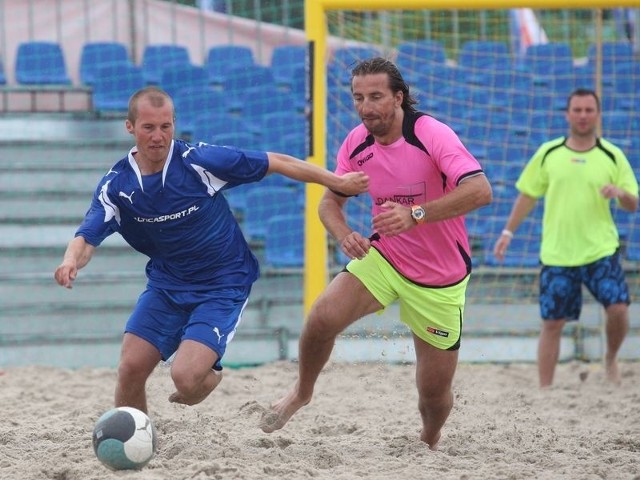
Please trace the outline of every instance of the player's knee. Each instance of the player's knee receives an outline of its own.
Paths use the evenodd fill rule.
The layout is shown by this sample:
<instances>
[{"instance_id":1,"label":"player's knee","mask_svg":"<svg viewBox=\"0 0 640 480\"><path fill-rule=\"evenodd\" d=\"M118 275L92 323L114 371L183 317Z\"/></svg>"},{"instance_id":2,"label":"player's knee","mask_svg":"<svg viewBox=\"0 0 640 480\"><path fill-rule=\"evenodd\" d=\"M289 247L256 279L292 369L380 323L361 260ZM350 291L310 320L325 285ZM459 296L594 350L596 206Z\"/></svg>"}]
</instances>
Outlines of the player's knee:
<instances>
[{"instance_id":1,"label":"player's knee","mask_svg":"<svg viewBox=\"0 0 640 480\"><path fill-rule=\"evenodd\" d=\"M204 378L188 370L172 368L171 375L172 379L177 391L183 396L185 400L191 398L199 396L202 389L202 385L204 381Z\"/></svg>"},{"instance_id":2,"label":"player's knee","mask_svg":"<svg viewBox=\"0 0 640 480\"><path fill-rule=\"evenodd\" d=\"M145 366L140 364L132 359L125 358L121 358L118 367L118 381L127 383L136 382L136 383L145 382L150 373Z\"/></svg>"}]
</instances>

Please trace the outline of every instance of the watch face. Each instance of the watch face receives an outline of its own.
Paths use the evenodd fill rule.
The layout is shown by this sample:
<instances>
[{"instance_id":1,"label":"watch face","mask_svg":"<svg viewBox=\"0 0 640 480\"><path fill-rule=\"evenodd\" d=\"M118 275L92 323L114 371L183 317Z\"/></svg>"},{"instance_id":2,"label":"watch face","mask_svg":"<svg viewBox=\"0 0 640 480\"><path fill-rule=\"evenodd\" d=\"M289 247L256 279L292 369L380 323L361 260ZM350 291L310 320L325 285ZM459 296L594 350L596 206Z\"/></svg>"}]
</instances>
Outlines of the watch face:
<instances>
[{"instance_id":1,"label":"watch face","mask_svg":"<svg viewBox=\"0 0 640 480\"><path fill-rule=\"evenodd\" d=\"M423 208L419 207L418 208L414 208L412 211L412 215L414 219L419 220L423 219L425 216L425 212Z\"/></svg>"}]
</instances>

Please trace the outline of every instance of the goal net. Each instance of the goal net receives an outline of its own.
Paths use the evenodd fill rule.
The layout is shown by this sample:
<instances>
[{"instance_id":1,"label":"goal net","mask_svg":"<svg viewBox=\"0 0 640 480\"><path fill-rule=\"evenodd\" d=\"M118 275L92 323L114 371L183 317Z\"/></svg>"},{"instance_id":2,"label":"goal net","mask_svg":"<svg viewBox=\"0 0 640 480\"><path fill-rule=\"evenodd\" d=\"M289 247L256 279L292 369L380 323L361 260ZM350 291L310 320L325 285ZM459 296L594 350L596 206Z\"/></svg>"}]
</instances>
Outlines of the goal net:
<instances>
[{"instance_id":1,"label":"goal net","mask_svg":"<svg viewBox=\"0 0 640 480\"><path fill-rule=\"evenodd\" d=\"M636 35L615 10L600 10L587 3L565 10L521 8L478 10L472 4L455 5L459 10L427 9L413 1L392 5L388 2L368 2L368 9L354 10L351 2L307 2L307 30L318 51L326 47L326 56L314 64L325 70L326 82L314 92L314 134L316 153L324 152L328 168L334 169L336 153L349 130L359 123L350 95L350 72L356 61L376 54L394 60L418 101L417 108L450 125L482 166L493 187L493 203L465 216L472 248L474 270L468 291L466 333L473 335L538 335L539 317L537 302L542 199L517 231L504 262L495 260L492 249L506 222L517 193L515 183L524 166L541 143L567 134L565 112L568 95L576 88L591 88L602 97L602 135L622 148L636 172L640 172L640 140L638 136L640 96L640 70ZM611 205L620 234L623 256L633 294L639 291L637 269L639 232L636 216ZM348 223L365 235L370 229L370 199L358 197L347 202ZM596 339L600 322L599 309L585 293L585 304L576 350L583 352L590 329ZM339 270L346 259L329 239L329 270ZM316 70L313 79L322 80ZM389 317L397 318L397 312L390 312Z\"/></svg>"}]
</instances>

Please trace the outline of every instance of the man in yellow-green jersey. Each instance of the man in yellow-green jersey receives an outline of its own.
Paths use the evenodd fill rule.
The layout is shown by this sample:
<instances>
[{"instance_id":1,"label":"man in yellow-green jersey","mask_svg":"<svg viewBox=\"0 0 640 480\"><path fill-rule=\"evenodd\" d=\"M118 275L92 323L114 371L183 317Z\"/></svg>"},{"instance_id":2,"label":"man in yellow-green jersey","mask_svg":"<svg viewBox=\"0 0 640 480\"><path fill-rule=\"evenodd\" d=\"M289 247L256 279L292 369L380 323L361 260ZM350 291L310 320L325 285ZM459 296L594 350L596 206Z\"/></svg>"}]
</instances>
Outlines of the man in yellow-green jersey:
<instances>
[{"instance_id":1,"label":"man in yellow-green jersey","mask_svg":"<svg viewBox=\"0 0 640 480\"><path fill-rule=\"evenodd\" d=\"M621 378L616 356L629 328L629 312L630 296L619 256L619 238L610 207L612 198L623 210L636 211L638 206L638 182L624 153L613 144L597 136L596 129L600 114L600 104L597 94L590 90L578 89L568 97L566 116L570 131L569 135L542 144L526 165L515 185L519 192L504 230L494 246L495 257L502 260L518 226L535 206L537 199L545 197L540 256L542 267L540 278L540 309L543 322L538 347L538 366L540 387L551 386L559 355L561 334L566 321L578 321L582 304L581 287L583 283L595 298L605 308L607 341L605 359L607 379L617 385Z\"/></svg>"}]
</instances>

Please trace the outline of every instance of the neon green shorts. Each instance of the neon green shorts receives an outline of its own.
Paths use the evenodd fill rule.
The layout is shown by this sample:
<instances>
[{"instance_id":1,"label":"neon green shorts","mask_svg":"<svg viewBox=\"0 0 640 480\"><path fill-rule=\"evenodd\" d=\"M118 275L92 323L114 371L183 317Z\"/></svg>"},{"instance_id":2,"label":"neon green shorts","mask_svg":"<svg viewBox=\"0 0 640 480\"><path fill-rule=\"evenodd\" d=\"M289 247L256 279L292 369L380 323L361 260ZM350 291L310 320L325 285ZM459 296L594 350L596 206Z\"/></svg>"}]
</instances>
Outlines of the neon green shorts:
<instances>
[{"instance_id":1,"label":"neon green shorts","mask_svg":"<svg viewBox=\"0 0 640 480\"><path fill-rule=\"evenodd\" d=\"M400 308L400 320L409 327L414 334L434 347L444 350L459 350L462 329L466 289L469 279L469 275L456 285L439 288L434 288L417 285L401 275L389 263L375 248L371 248L366 256L361 260L351 260L345 268L360 280L378 301L385 307L398 299Z\"/></svg>"}]
</instances>

